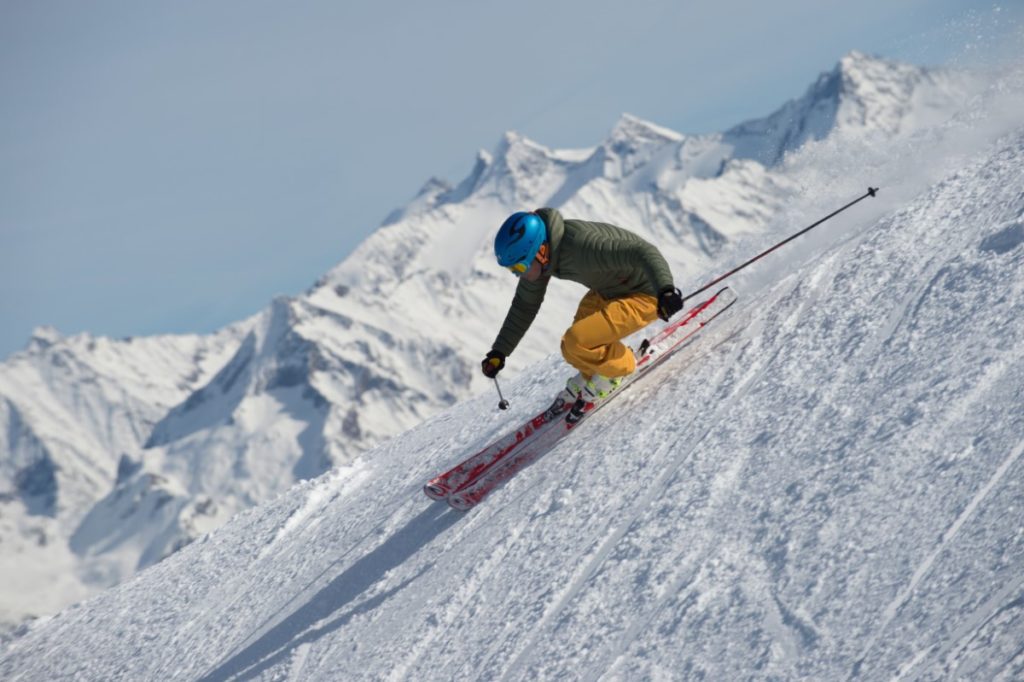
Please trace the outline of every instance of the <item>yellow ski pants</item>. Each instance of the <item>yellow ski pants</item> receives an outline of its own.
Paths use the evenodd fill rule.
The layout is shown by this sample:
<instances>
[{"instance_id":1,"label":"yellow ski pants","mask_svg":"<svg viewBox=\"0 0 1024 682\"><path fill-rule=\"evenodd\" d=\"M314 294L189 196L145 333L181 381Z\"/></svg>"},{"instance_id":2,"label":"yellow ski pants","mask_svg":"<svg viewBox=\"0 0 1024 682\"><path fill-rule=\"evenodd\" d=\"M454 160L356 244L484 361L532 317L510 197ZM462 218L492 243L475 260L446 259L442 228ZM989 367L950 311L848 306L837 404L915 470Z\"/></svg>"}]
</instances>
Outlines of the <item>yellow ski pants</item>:
<instances>
[{"instance_id":1,"label":"yellow ski pants","mask_svg":"<svg viewBox=\"0 0 1024 682\"><path fill-rule=\"evenodd\" d=\"M611 377L626 376L636 369L635 355L621 340L657 319L657 298L643 293L613 299L605 299L592 289L581 300L572 325L562 337L561 350L566 361L581 372L588 379L596 374Z\"/></svg>"}]
</instances>

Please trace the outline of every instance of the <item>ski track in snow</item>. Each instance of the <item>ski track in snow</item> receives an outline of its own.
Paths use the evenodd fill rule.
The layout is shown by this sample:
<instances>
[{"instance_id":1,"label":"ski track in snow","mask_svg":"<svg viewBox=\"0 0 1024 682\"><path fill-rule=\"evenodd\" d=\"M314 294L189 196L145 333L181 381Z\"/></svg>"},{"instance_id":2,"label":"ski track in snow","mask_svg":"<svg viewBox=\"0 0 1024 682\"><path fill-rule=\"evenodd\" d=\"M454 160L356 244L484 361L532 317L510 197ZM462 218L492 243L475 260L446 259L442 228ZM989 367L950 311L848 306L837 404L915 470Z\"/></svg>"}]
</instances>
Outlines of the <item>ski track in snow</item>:
<instances>
[{"instance_id":1,"label":"ski track in snow","mask_svg":"<svg viewBox=\"0 0 1024 682\"><path fill-rule=\"evenodd\" d=\"M722 402L723 408L716 412L699 414L699 420L712 425L695 437L686 431L675 439L668 441L646 456L657 462L670 452L675 455L651 483L643 486L644 494L630 503L627 513L600 534L601 542L585 554L573 557L569 564L579 566L568 586L557 598L554 604L531 630L534 634L529 640L519 646L520 654L504 668L500 679L543 676L540 672L529 668L528 662L537 641L563 614L567 607L589 583L628 533L637 528L639 519L648 514L652 505L664 501L664 493L680 477L682 469L719 422L728 418L731 402L743 397L760 381L772 360L751 367L742 377L735 380L736 385ZM692 574L685 572L676 579L674 589L669 589L645 611L631 617L633 621L625 630L615 646L602 659L613 663L636 635L648 626L668 600L673 597L683 583L693 579ZM733 341L733 348L713 360L720 369L705 382L707 387L717 386L727 368L735 363L736 355L741 349L735 333L728 330L739 326L727 318L699 339L714 350L728 341ZM716 479L708 504L713 508L723 501L730 485L724 482L735 477L726 471L724 476ZM686 358L685 354L675 359L665 369L678 376L685 375L686 367L697 361L709 361L708 352L697 358ZM582 678L597 679L606 665L591 668ZM746 463L740 460L733 469L734 473ZM490 651L487 658L494 659L496 651ZM724 339L715 340L716 329ZM615 425L603 424L606 429L613 429ZM685 442L685 447L680 450L678 444ZM653 394L658 389L647 386Z\"/></svg>"},{"instance_id":2,"label":"ski track in snow","mask_svg":"<svg viewBox=\"0 0 1024 682\"><path fill-rule=\"evenodd\" d=\"M1001 482L1006 473L1024 451L1024 440L1009 454L985 485L981 488L944 534L935 548L917 567L905 588L882 610L882 621L859 657L851 678L857 676L862 664L874 647L879 637L883 635L897 613L912 597L920 581L932 568L937 558L954 540L963 526L996 485Z\"/></svg>"},{"instance_id":3,"label":"ski track in snow","mask_svg":"<svg viewBox=\"0 0 1024 682\"><path fill-rule=\"evenodd\" d=\"M591 666L581 678L585 679L602 679L614 673L615 666L630 645L640 633L647 629L664 608L670 599L679 595L684 586L696 581L698 570L681 570L668 587L646 610L633 617L633 622L625 628L615 644L602 659L611 665ZM712 483L707 504L709 508L716 508L723 503L738 473L746 464L746 460L737 460L730 468L717 477ZM673 480L680 476L684 459L680 459L675 469L671 471L663 485L655 486L655 490L663 494ZM763 374L763 369L750 377L740 388L743 393L757 382ZM649 505L658 499L658 495L650 495L648 507L630 521L630 526L636 526L639 516L649 512ZM711 432L711 426L700 437L687 454L689 456ZM678 565L689 551L684 549L671 563ZM708 552L704 551L693 561L699 563L708 556ZM714 418L728 415L710 415Z\"/></svg>"},{"instance_id":4,"label":"ski track in snow","mask_svg":"<svg viewBox=\"0 0 1024 682\"><path fill-rule=\"evenodd\" d=\"M648 489L650 491L642 498L635 502L630 514L625 515L624 519L618 519L601 535L605 538L583 563L573 579L557 600L555 604L545 615L533 630L534 634L521 648L521 652L506 669L505 673L498 679L505 680L511 674L523 667L524 659L532 653L535 640L560 615L567 604L577 595L584 585L599 569L613 549L649 506L658 499L692 453L708 435L713 427L708 427L692 444L688 443L682 454L677 454L674 466L665 467ZM679 441L670 441L659 451L653 452L653 458L660 459L666 452L674 450ZM712 414L709 419L713 420L716 415ZM666 366L665 371L672 369ZM585 557L577 557L577 561Z\"/></svg>"}]
</instances>

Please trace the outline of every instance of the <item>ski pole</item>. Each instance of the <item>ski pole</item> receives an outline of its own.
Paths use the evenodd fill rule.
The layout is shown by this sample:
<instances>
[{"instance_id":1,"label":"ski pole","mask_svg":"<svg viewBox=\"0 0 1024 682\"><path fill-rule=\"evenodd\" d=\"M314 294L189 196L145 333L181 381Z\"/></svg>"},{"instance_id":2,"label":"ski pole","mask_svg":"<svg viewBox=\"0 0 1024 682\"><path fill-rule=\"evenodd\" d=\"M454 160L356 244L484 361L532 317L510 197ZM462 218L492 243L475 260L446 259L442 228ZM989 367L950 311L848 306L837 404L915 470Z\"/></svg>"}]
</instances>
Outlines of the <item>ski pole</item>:
<instances>
[{"instance_id":1,"label":"ski pole","mask_svg":"<svg viewBox=\"0 0 1024 682\"><path fill-rule=\"evenodd\" d=\"M500 410L505 410L509 408L510 404L503 396L497 378L493 377L495 387L496 387L499 397L499 402L498 406Z\"/></svg>"},{"instance_id":2,"label":"ski pole","mask_svg":"<svg viewBox=\"0 0 1024 682\"><path fill-rule=\"evenodd\" d=\"M779 248L854 205L867 197L874 197L879 189L868 186L868 191L863 195L817 221L807 227L752 258L746 262L695 291L685 297L687 299L700 294L707 290Z\"/></svg>"}]
</instances>

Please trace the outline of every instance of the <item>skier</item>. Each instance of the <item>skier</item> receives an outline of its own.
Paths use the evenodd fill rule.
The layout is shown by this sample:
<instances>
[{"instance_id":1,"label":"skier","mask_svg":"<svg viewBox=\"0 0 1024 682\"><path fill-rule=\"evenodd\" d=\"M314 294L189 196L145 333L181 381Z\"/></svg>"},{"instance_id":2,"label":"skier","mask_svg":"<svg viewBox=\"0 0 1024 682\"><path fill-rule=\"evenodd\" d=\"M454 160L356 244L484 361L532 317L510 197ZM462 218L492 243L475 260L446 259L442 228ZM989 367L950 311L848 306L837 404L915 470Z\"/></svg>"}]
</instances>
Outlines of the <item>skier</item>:
<instances>
[{"instance_id":1,"label":"skier","mask_svg":"<svg viewBox=\"0 0 1024 682\"><path fill-rule=\"evenodd\" d=\"M563 357L580 372L568 381L551 406L424 484L424 493L433 500L446 500L451 507L463 511L472 508L494 489L551 447L550 442L539 449L528 448L570 404L565 420L566 428L554 430L554 443L597 405L586 402L608 399L628 375L638 370L645 375L738 301L735 293L726 285L691 308L688 314L646 340L638 360L620 340L659 317L666 320L683 308L683 298L674 285L665 259L655 247L624 229L608 224L564 219L557 210L548 208L514 214L505 221L494 240L498 262L521 278L513 302L494 345L481 364L484 375L495 378L538 313L551 276L583 283L589 289L562 340ZM869 187L867 193L727 272L691 294L697 296L865 198L875 196L879 188Z\"/></svg>"},{"instance_id":2,"label":"skier","mask_svg":"<svg viewBox=\"0 0 1024 682\"><path fill-rule=\"evenodd\" d=\"M658 249L632 232L615 225L564 218L557 209L543 207L533 212L516 212L506 219L495 237L495 254L499 264L520 277L515 296L496 340L482 362L483 374L494 379L535 319L552 276L584 284L589 290L580 302L574 320L561 339L561 355L579 372L567 380L565 392L557 398L571 404L579 398L592 405L609 396L637 366L633 352L620 340L659 318L666 320L683 308L684 300L674 284L670 268Z\"/></svg>"}]
</instances>

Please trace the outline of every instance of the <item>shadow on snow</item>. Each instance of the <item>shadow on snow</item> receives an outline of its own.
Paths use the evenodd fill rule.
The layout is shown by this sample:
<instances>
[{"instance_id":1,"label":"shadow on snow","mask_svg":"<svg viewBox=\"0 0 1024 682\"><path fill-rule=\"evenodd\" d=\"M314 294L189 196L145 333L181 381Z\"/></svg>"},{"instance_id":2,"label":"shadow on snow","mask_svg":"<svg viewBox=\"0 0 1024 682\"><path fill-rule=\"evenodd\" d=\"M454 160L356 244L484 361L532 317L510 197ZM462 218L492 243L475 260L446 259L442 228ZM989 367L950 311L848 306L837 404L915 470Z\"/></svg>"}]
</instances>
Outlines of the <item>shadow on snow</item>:
<instances>
[{"instance_id":1,"label":"shadow on snow","mask_svg":"<svg viewBox=\"0 0 1024 682\"><path fill-rule=\"evenodd\" d=\"M201 678L202 682L236 679L251 679L285 660L300 646L312 643L343 627L355 617L373 610L430 570L434 564L429 562L415 574L393 588L360 603L353 603L391 570L401 565L440 534L464 517L442 505L431 504L403 528L335 578L297 610L254 642Z\"/></svg>"}]
</instances>

